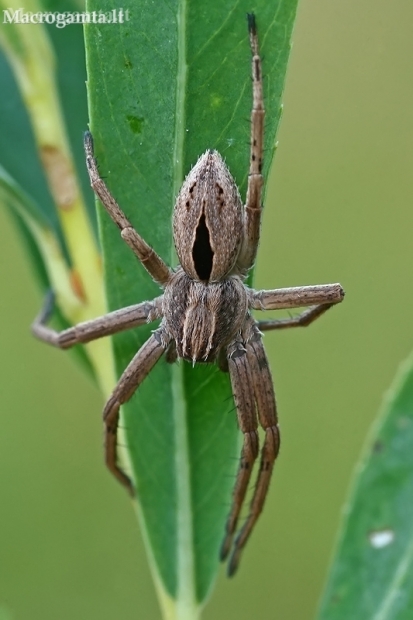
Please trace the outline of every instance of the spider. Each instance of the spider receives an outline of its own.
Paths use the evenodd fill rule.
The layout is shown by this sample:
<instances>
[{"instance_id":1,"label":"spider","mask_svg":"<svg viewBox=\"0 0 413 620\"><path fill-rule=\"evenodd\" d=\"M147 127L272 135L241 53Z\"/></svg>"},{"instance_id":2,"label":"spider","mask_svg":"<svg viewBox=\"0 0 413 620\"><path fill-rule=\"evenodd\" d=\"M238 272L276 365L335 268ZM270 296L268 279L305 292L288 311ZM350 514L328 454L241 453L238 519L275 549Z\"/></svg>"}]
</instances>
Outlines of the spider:
<instances>
[{"instance_id":1,"label":"spider","mask_svg":"<svg viewBox=\"0 0 413 620\"><path fill-rule=\"evenodd\" d=\"M246 202L244 207L238 189L223 159L216 150L207 150L189 172L178 194L173 215L173 237L180 265L172 270L134 229L100 176L94 154L92 135L86 131L84 138L86 162L92 188L120 231L121 236L138 258L149 274L163 289L163 294L153 300L126 307L58 332L46 325L51 312L50 298L31 327L35 336L52 345L64 349L160 319L161 323L135 355L121 376L103 410L105 430L105 458L108 468L133 496L134 490L131 480L120 467L117 456L117 432L120 406L128 401L164 353L169 362L182 359L192 362L217 363L222 370L229 372L243 443L230 512L221 549L221 560L226 559L232 549L228 570L231 576L237 569L242 551L263 508L280 442L276 404L271 374L260 332L308 325L334 305L342 301L344 292L340 284L332 284L257 291L246 286L244 281L255 260L260 234L264 121L261 62L254 14L248 14L248 27L252 58L252 97L250 161ZM256 484L246 520L233 541L254 464L259 454L258 422L265 432ZM251 316L251 310L290 309L308 307L294 318L257 321Z\"/></svg>"}]
</instances>

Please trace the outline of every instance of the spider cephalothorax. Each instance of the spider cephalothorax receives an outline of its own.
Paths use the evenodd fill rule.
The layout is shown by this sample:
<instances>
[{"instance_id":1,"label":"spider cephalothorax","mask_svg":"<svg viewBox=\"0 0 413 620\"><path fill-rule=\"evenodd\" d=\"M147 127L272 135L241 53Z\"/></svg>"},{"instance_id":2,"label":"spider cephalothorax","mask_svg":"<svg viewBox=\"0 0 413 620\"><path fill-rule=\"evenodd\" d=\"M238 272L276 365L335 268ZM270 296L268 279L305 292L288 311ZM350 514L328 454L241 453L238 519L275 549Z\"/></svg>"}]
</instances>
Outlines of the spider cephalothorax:
<instances>
[{"instance_id":1,"label":"spider cephalothorax","mask_svg":"<svg viewBox=\"0 0 413 620\"><path fill-rule=\"evenodd\" d=\"M176 273L172 276L171 281L165 288L163 304L163 312L164 320L162 325L174 341L178 357L194 362L214 361L221 350L227 346L241 330L245 321L248 310L248 303L247 292L240 278L236 276L229 276L222 281L205 284L199 281L191 279L182 269L178 269Z\"/></svg>"},{"instance_id":2,"label":"spider cephalothorax","mask_svg":"<svg viewBox=\"0 0 413 620\"><path fill-rule=\"evenodd\" d=\"M42 340L61 348L67 348L77 343L84 343L161 318L162 322L136 354L120 378L104 409L106 464L118 480L133 494L133 484L117 462L117 432L120 408L133 394L163 354L167 351L167 361L183 358L192 362L217 362L221 369L229 372L243 444L230 513L221 550L223 560L233 547L228 573L233 574L238 566L241 552L263 507L280 442L275 398L271 374L262 341L262 331L308 325L344 297L344 292L339 284L256 291L245 286L243 280L254 262L258 246L261 214L263 134L264 109L262 91L261 65L254 15L248 15L248 21L252 58L253 103L251 117L250 163L246 204L242 204L238 189L224 161L215 150L207 150L188 174L177 197L173 219L174 239L180 265L175 271L169 268L133 227L100 177L94 156L92 136L87 131L84 142L88 171L92 187L120 231L121 235L152 277L165 290L159 298L112 312L104 316L72 327L59 333L45 325L51 309L48 302L33 325L33 333ZM258 475L247 518L233 544L233 539L255 461L259 453L258 422L265 431ZM253 309L264 310L296 308L310 306L297 317L277 320L257 321L250 315Z\"/></svg>"}]
</instances>

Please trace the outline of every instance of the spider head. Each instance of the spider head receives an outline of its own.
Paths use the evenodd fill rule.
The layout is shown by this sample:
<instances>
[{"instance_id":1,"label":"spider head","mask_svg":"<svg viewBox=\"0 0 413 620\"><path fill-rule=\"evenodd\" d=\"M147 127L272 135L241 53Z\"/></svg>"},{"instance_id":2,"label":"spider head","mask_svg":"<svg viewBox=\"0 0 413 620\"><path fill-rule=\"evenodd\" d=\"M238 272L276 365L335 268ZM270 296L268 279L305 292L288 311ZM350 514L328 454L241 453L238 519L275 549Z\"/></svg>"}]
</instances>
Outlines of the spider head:
<instances>
[{"instance_id":1,"label":"spider head","mask_svg":"<svg viewBox=\"0 0 413 620\"><path fill-rule=\"evenodd\" d=\"M186 178L176 200L173 217L174 242L181 265L185 271L192 279L207 283L219 281L231 272L238 256L242 241L242 204L238 189L224 161L217 151L208 150L199 159Z\"/></svg>"}]
</instances>

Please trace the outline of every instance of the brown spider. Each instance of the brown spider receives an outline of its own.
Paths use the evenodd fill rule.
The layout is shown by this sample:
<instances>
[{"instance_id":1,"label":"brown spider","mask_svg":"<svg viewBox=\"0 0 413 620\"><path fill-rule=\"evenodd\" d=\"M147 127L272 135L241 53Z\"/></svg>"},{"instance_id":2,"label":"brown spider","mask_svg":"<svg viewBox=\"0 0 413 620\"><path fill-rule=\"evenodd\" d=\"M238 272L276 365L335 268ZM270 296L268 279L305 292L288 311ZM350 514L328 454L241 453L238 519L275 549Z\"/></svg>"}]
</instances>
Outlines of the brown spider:
<instances>
[{"instance_id":1,"label":"brown spider","mask_svg":"<svg viewBox=\"0 0 413 620\"><path fill-rule=\"evenodd\" d=\"M161 323L137 353L121 376L104 409L106 464L115 477L133 494L132 482L117 463L117 432L120 406L128 401L162 355L167 351L167 361L179 358L193 362L217 362L222 370L229 371L240 428L244 435L241 458L221 552L221 559L228 557L254 464L259 452L258 420L265 432L258 476L248 516L235 541L229 567L230 576L237 570L241 553L263 508L280 442L273 383L261 336L261 331L308 325L335 304L342 301L344 293L340 284L335 284L255 291L242 283L255 260L259 238L261 211L264 106L263 102L261 64L254 14L249 14L248 25L252 57L253 103L251 117L250 163L246 203L244 208L237 187L225 163L217 151L207 150L188 174L177 197L173 217L173 234L180 265L173 271L135 230L100 177L93 151L92 135L87 131L84 138L87 166L92 187L120 231L123 238L151 276L163 289L163 294L153 300L124 308L58 332L45 325L52 309L49 301L33 324L33 333L43 341L63 349L122 331L161 318ZM257 321L251 316L251 309L266 310L296 308L310 306L295 318Z\"/></svg>"}]
</instances>

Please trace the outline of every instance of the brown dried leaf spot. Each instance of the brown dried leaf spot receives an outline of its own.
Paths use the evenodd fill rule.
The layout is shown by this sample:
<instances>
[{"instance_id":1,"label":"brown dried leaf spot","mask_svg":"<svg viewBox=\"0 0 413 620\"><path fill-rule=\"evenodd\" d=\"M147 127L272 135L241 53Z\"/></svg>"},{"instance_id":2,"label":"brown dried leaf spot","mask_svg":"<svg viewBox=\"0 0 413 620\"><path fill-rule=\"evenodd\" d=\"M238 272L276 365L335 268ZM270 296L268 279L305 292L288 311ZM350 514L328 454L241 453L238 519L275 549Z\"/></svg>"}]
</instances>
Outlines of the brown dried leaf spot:
<instances>
[{"instance_id":1,"label":"brown dried leaf spot","mask_svg":"<svg viewBox=\"0 0 413 620\"><path fill-rule=\"evenodd\" d=\"M51 145L43 145L40 150L40 155L48 180L50 189L58 207L64 210L70 210L77 197L77 185L71 164L65 155L57 148Z\"/></svg>"},{"instance_id":2,"label":"brown dried leaf spot","mask_svg":"<svg viewBox=\"0 0 413 620\"><path fill-rule=\"evenodd\" d=\"M83 285L80 274L76 270L72 269L70 273L70 281L72 289L77 297L83 302L86 302L86 297Z\"/></svg>"}]
</instances>

